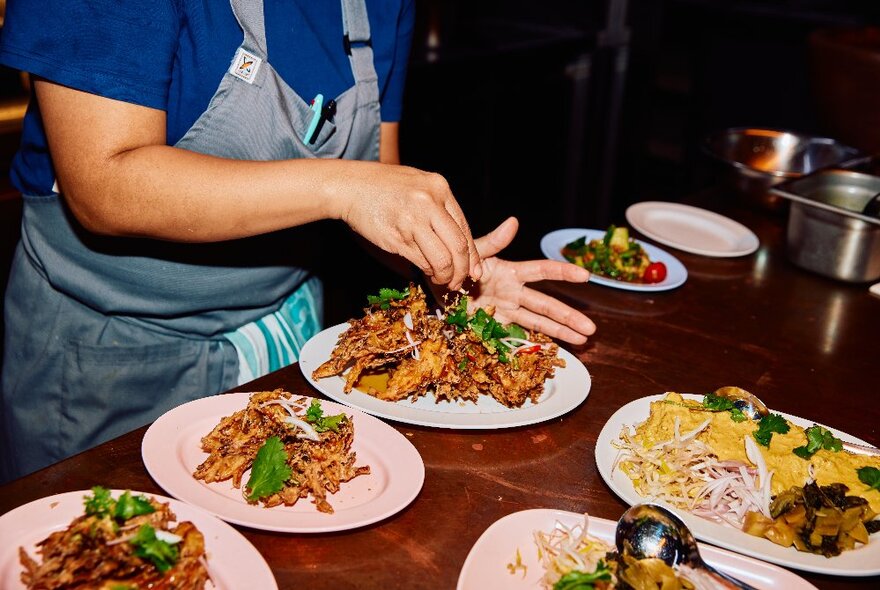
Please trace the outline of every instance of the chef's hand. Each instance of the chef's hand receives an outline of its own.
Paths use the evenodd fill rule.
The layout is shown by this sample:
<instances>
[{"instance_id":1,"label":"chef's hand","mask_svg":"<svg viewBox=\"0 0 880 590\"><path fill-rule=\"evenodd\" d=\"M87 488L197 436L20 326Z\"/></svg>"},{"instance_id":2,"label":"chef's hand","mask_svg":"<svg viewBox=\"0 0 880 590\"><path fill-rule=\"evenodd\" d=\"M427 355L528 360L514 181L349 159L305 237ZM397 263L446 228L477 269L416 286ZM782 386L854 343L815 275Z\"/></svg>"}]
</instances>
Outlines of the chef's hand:
<instances>
[{"instance_id":1,"label":"chef's hand","mask_svg":"<svg viewBox=\"0 0 880 590\"><path fill-rule=\"evenodd\" d=\"M338 216L354 230L384 250L402 256L414 264L435 283L453 290L458 289L468 277L478 280L482 275L480 259L467 222L445 179L440 175L419 170L411 167L364 162L362 174L341 187L337 205Z\"/></svg>"},{"instance_id":2,"label":"chef's hand","mask_svg":"<svg viewBox=\"0 0 880 590\"><path fill-rule=\"evenodd\" d=\"M595 332L596 326L588 317L557 299L527 287L526 283L544 280L562 280L575 283L585 283L589 277L589 271L575 265L551 260L538 260L515 262L500 259L496 255L511 243L518 229L517 218L510 217L490 233L476 240L477 251L483 259L483 276L469 291L469 304L475 307L495 306L495 318L504 323L514 322L528 329L540 331L549 336L574 344L582 344Z\"/></svg>"}]
</instances>

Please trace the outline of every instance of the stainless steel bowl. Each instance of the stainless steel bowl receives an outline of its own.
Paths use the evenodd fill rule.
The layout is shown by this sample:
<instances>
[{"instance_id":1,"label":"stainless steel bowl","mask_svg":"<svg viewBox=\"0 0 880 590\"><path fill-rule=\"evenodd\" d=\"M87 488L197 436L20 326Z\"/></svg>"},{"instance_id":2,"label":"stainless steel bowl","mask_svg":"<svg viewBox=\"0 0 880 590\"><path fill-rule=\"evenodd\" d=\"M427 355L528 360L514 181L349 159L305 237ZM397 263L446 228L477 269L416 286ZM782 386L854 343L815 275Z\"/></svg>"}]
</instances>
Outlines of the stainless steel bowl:
<instances>
[{"instance_id":1,"label":"stainless steel bowl","mask_svg":"<svg viewBox=\"0 0 880 590\"><path fill-rule=\"evenodd\" d=\"M773 193L791 202L786 235L787 253L790 260L798 266L835 279L851 282L868 282L880 278L880 219L863 213L864 206L880 191L880 177L843 169L829 169L792 181L771 189Z\"/></svg>"},{"instance_id":2,"label":"stainless steel bowl","mask_svg":"<svg viewBox=\"0 0 880 590\"><path fill-rule=\"evenodd\" d=\"M730 128L709 136L704 145L705 151L724 166L728 182L740 193L753 203L768 210L779 210L786 204L785 200L769 191L771 187L783 182L804 176L818 170L838 165L859 155L859 151L828 138L810 136L781 130L752 128Z\"/></svg>"}]
</instances>

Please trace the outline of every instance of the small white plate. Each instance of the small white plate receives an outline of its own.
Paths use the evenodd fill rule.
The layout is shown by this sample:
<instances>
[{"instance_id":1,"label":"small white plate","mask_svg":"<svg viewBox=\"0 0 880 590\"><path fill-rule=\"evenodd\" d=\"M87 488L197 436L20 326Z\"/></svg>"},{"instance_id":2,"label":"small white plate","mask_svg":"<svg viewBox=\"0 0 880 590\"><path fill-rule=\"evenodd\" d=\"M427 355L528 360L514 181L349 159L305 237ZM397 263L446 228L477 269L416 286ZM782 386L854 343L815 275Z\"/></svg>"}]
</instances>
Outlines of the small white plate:
<instances>
[{"instance_id":1,"label":"small white plate","mask_svg":"<svg viewBox=\"0 0 880 590\"><path fill-rule=\"evenodd\" d=\"M765 539L750 535L732 527L719 524L693 515L680 509L666 506L681 518L698 539L773 563L806 571L843 576L871 576L880 574L880 539L873 535L869 543L858 548L830 558L797 550L793 547L783 547ZM599 473L608 486L623 500L631 505L650 501L636 492L629 477L618 469L612 469L618 452L612 445L625 425L634 426L646 420L650 414L650 403L663 398L665 393L637 399L625 405L612 415L601 430L595 446L595 457ZM870 446L867 442L832 428L827 428L837 437L845 441ZM806 428L817 422L779 412L786 420ZM684 394L687 399L702 400L702 395Z\"/></svg>"},{"instance_id":2,"label":"small white plate","mask_svg":"<svg viewBox=\"0 0 880 590\"><path fill-rule=\"evenodd\" d=\"M539 530L548 532L556 528L557 523L570 527L583 524L583 515L571 512L548 509L533 509L514 513L500 519L491 525L480 537L471 549L461 570L457 590L479 590L493 588L503 588L507 590L535 590L541 588L540 581L544 573L533 538L533 532ZM781 588L788 590L803 590L816 589L813 585L795 574L781 568L711 546L699 544L701 557L710 565L760 590L773 590ZM609 520L589 517L588 533L614 547L616 523ZM506 565L515 561L517 549L526 568L524 574L521 569L512 575Z\"/></svg>"},{"instance_id":3,"label":"small white plate","mask_svg":"<svg viewBox=\"0 0 880 590\"><path fill-rule=\"evenodd\" d=\"M667 276L663 281L656 283L637 283L618 280L591 273L589 281L602 285L625 290L648 292L664 291L676 288L683 284L687 279L687 272L683 264L676 258L660 248L637 240L639 245L643 248L651 261L665 263L667 270ZM582 237L586 237L587 242L605 237L606 230L570 228L557 230L546 234L541 241L541 249L546 258L559 261L567 262L561 251L565 245Z\"/></svg>"},{"instance_id":4,"label":"small white plate","mask_svg":"<svg viewBox=\"0 0 880 590\"><path fill-rule=\"evenodd\" d=\"M521 408L509 408L487 395L481 395L476 403L468 401L437 401L431 391L414 402L407 399L396 402L384 401L355 389L348 393L344 392L344 378L336 376L315 380L312 376L313 371L329 358L340 334L350 326L346 322L324 330L307 341L300 353L299 366L307 380L317 389L332 399L376 416L404 423L433 427L460 429L501 429L543 422L564 414L580 405L588 396L591 385L590 375L583 363L566 350L559 348L559 356L566 361L566 368L555 368L555 376L545 382L544 392L536 405L527 400Z\"/></svg>"},{"instance_id":5,"label":"small white plate","mask_svg":"<svg viewBox=\"0 0 880 590\"><path fill-rule=\"evenodd\" d=\"M169 504L178 522L191 521L204 536L207 562L211 578L206 585L207 589L254 588L277 590L277 583L267 563L256 549L243 535L227 524L199 508L159 495L133 491L132 494L143 494ZM59 494L39 499L19 507L0 517L0 586L8 590L25 589L19 578L23 568L20 563L18 549L23 546L33 559L38 559L36 545L52 533L66 528L74 518L82 515L84 510L83 497L91 494L90 489ZM113 498L118 497L125 490L112 490Z\"/></svg>"},{"instance_id":6,"label":"small white plate","mask_svg":"<svg viewBox=\"0 0 880 590\"><path fill-rule=\"evenodd\" d=\"M193 477L192 472L209 456L201 450L200 439L211 432L222 418L246 407L250 393L234 393L207 397L178 406L160 417L147 431L142 442L142 458L149 473L160 486L176 498L200 507L229 522L264 530L300 533L321 533L358 528L384 519L404 509L418 494L423 484L425 471L423 462L417 450L402 434L374 417L335 403L321 400L321 405L328 416L344 412L353 420L355 432L352 448L357 458L356 465L370 465L370 473L342 483L338 492L327 496L327 500L335 510L332 514L319 512L309 497L301 499L293 506L278 506L270 508L247 503L239 490L229 481L208 484Z\"/></svg>"},{"instance_id":7,"label":"small white plate","mask_svg":"<svg viewBox=\"0 0 880 590\"><path fill-rule=\"evenodd\" d=\"M714 212L684 204L655 201L647 201L631 205L626 211L626 219L631 226L645 236L663 244L691 253L714 257L736 257L751 254L759 248L759 241L756 235L745 226L731 219Z\"/></svg>"}]
</instances>

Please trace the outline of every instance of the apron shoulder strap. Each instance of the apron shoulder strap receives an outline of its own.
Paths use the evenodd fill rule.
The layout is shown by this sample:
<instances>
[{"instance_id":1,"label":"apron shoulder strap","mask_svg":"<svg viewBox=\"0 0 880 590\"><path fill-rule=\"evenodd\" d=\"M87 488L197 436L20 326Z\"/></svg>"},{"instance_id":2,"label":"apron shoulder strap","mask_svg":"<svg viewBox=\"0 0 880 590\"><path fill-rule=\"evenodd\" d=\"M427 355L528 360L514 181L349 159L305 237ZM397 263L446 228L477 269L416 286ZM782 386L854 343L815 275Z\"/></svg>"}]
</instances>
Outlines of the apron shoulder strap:
<instances>
[{"instance_id":1,"label":"apron shoulder strap","mask_svg":"<svg viewBox=\"0 0 880 590\"><path fill-rule=\"evenodd\" d=\"M378 100L378 87L375 83L378 79L373 60L370 27L365 0L341 0L342 8L343 32L343 46L350 59L353 73L356 83L362 86L375 86L375 96L367 97L373 100Z\"/></svg>"},{"instance_id":2,"label":"apron shoulder strap","mask_svg":"<svg viewBox=\"0 0 880 590\"><path fill-rule=\"evenodd\" d=\"M231 7L237 21L244 33L244 40L241 46L265 61L268 57L263 0L230 0Z\"/></svg>"}]
</instances>

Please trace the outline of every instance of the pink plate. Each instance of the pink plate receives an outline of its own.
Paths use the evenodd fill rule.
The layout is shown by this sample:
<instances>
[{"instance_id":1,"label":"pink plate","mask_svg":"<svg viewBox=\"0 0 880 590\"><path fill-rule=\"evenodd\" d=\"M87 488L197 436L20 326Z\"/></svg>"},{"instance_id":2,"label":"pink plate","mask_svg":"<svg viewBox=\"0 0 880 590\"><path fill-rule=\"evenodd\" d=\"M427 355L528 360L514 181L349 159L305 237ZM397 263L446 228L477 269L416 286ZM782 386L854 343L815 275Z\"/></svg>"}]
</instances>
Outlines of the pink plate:
<instances>
[{"instance_id":1,"label":"pink plate","mask_svg":"<svg viewBox=\"0 0 880 590\"><path fill-rule=\"evenodd\" d=\"M269 508L248 504L239 489L234 488L230 481L208 484L194 478L191 473L208 456L200 448L200 439L212 430L222 418L242 409L247 405L250 393L235 393L208 397L183 404L161 416L146 432L142 445L142 457L148 471L155 481L172 496L200 507L229 522L264 530L301 533L319 533L351 529L377 522L402 510L418 495L424 480L424 464L417 450L402 434L374 417L339 404L322 400L321 404L326 414L346 413L354 422L355 434L352 448L357 458L356 465L370 465L371 472L344 483L336 494L328 495L327 499L336 512L332 514L320 513L309 499L302 499L292 507L280 506Z\"/></svg>"},{"instance_id":2,"label":"pink plate","mask_svg":"<svg viewBox=\"0 0 880 590\"><path fill-rule=\"evenodd\" d=\"M190 520L204 535L208 567L212 580L207 583L206 588L212 590L235 588L258 588L268 590L277 590L278 586L268 565L253 545L235 529L203 510L163 496L143 493L147 496L169 504L179 522ZM23 569L19 560L18 548L23 546L33 559L38 559L36 544L54 532L65 529L73 519L83 514L83 497L92 493L89 489L64 493L39 499L19 507L0 517L0 587L9 590L24 589L19 577ZM112 490L113 498L117 497L125 490ZM144 492L131 492L138 495Z\"/></svg>"}]
</instances>

